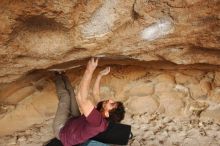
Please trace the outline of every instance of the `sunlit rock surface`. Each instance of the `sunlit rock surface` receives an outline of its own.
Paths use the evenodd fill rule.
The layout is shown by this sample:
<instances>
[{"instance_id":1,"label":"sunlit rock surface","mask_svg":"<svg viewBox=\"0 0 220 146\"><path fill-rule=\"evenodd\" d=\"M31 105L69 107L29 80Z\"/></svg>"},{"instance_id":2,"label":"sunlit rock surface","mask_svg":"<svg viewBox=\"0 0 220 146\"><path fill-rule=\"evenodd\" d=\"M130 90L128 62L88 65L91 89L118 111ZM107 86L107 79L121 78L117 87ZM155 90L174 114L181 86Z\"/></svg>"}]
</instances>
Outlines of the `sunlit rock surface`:
<instances>
[{"instance_id":1,"label":"sunlit rock surface","mask_svg":"<svg viewBox=\"0 0 220 146\"><path fill-rule=\"evenodd\" d=\"M0 17L1 22L0 27L0 55L1 59L0 68L0 82L4 83L13 81L30 71L36 69L44 69L52 65L68 61L81 59L92 56L101 55L113 56L118 55L128 58L133 58L145 61L169 61L178 64L211 64L220 65L219 40L219 1L215 0L211 1L201 0L184 1L180 0L171 1L171 0L158 1L130 0L125 2L121 0L99 0L89 1L77 0L47 1L43 0L34 2L32 1L14 1L2 0L0 3L1 10Z\"/></svg>"},{"instance_id":2,"label":"sunlit rock surface","mask_svg":"<svg viewBox=\"0 0 220 146\"><path fill-rule=\"evenodd\" d=\"M0 145L20 146L41 145L53 137L51 125L57 106L58 100L56 95L51 71L58 70L67 70L67 74L71 79L72 84L77 86L85 68L85 64L91 56L100 57L100 65L95 75L106 66L111 66L111 73L101 82L101 95L103 99L110 98L123 101L126 106L127 115L123 123L132 124L135 137L128 144L134 146L145 145L220 145L219 125L220 121L220 31L219 21L220 2L216 0L209 1L205 0L157 0L126 0L94 0L88 1L82 0L26 1L18 0L14 1L2 0L0 4L0 112Z\"/></svg>"}]
</instances>

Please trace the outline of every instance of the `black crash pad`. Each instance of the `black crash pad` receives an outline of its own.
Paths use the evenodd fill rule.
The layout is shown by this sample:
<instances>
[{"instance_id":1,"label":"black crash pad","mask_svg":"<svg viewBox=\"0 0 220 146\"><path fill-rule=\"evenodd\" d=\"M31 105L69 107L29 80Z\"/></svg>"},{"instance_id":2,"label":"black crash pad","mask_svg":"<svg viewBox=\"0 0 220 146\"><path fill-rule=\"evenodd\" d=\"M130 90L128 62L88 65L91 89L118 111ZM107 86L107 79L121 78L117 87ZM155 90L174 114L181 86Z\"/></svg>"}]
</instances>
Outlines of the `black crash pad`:
<instances>
[{"instance_id":1,"label":"black crash pad","mask_svg":"<svg viewBox=\"0 0 220 146\"><path fill-rule=\"evenodd\" d=\"M101 133L100 133L96 136L90 139L105 143L109 144L126 145L127 145L130 138L132 134L131 131L131 126L129 125L117 123L112 123L110 122L108 127L107 130ZM56 138L52 138L46 145L43 146L63 146L61 142Z\"/></svg>"}]
</instances>

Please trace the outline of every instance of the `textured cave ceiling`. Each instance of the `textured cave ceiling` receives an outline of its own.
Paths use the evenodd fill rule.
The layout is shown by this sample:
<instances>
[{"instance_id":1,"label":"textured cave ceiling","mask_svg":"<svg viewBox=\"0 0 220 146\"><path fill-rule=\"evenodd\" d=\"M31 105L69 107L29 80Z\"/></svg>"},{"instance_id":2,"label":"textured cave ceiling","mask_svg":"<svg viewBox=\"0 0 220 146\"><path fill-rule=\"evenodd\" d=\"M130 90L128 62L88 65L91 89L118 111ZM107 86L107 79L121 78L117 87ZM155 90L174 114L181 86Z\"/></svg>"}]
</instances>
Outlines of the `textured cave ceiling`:
<instances>
[{"instance_id":1,"label":"textured cave ceiling","mask_svg":"<svg viewBox=\"0 0 220 146\"><path fill-rule=\"evenodd\" d=\"M82 0L51 0L27 1L19 0L15 1L11 0L2 0L0 3L0 58L0 83L11 82L31 71L38 69L43 69L61 67L65 64L70 66L76 64L80 64L80 60L86 60L92 56L104 57L110 65L113 62L119 63L140 64L144 65L151 64L151 67L165 64L178 68L184 66L188 66L206 69L206 68L219 69L220 61L220 20L220 0L125 0L94 0L90 1Z\"/></svg>"}]
</instances>

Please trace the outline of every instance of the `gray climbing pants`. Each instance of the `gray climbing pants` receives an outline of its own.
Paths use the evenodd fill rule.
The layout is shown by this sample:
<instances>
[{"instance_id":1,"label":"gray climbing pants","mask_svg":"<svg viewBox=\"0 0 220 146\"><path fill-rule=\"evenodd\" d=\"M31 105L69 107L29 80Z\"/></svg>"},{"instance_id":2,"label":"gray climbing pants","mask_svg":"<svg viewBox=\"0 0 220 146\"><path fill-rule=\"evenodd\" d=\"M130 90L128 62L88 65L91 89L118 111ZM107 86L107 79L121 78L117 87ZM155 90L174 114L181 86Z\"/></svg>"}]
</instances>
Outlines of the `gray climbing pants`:
<instances>
[{"instance_id":1,"label":"gray climbing pants","mask_svg":"<svg viewBox=\"0 0 220 146\"><path fill-rule=\"evenodd\" d=\"M57 109L55 117L53 123L53 128L54 134L59 140L59 133L61 129L65 124L67 120L71 117L76 117L80 116L80 113L77 102L76 101L74 90L67 76L59 74L57 74L55 78L56 91L59 98L58 108Z\"/></svg>"}]
</instances>

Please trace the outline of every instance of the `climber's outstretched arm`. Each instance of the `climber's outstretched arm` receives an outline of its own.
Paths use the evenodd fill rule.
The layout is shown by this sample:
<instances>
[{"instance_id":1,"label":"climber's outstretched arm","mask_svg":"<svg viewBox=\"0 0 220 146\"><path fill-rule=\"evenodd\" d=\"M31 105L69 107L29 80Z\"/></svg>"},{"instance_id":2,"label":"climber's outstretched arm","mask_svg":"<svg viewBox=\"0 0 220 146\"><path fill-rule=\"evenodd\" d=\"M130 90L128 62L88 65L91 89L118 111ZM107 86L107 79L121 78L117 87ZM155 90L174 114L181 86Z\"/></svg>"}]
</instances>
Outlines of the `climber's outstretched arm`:
<instances>
[{"instance_id":1,"label":"climber's outstretched arm","mask_svg":"<svg viewBox=\"0 0 220 146\"><path fill-rule=\"evenodd\" d=\"M87 67L85 71L83 76L79 85L78 93L77 93L76 97L78 104L82 110L83 114L87 117L90 113L93 110L94 106L90 100L88 98L89 89L91 80L92 78L93 73L95 70L98 64L98 59L91 58L93 59L90 59L87 65Z\"/></svg>"},{"instance_id":2,"label":"climber's outstretched arm","mask_svg":"<svg viewBox=\"0 0 220 146\"><path fill-rule=\"evenodd\" d=\"M107 67L99 73L97 77L93 88L93 92L91 93L93 93L93 97L96 103L97 104L100 100L100 82L102 77L106 75L110 72L110 67Z\"/></svg>"}]
</instances>

